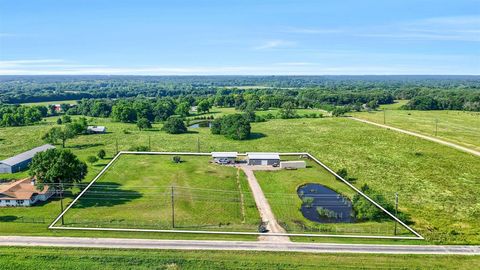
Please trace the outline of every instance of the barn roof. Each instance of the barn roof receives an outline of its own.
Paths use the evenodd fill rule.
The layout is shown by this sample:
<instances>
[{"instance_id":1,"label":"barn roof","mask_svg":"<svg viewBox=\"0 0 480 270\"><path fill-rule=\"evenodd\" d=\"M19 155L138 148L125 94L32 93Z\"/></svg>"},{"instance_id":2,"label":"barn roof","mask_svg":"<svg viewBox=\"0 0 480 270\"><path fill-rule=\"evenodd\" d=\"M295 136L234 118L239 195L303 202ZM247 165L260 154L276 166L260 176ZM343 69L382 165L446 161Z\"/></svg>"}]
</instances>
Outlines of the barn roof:
<instances>
[{"instance_id":1,"label":"barn roof","mask_svg":"<svg viewBox=\"0 0 480 270\"><path fill-rule=\"evenodd\" d=\"M20 163L33 158L33 157L36 153L45 151L49 149L55 148L56 147L50 144L46 144L41 146L40 146L27 151L17 155L4 160L0 161L0 163L5 164L11 166L13 166Z\"/></svg>"},{"instance_id":2,"label":"barn roof","mask_svg":"<svg viewBox=\"0 0 480 270\"><path fill-rule=\"evenodd\" d=\"M95 132L104 132L106 131L106 127L104 126L89 126L88 125L87 130Z\"/></svg>"},{"instance_id":3,"label":"barn roof","mask_svg":"<svg viewBox=\"0 0 480 270\"><path fill-rule=\"evenodd\" d=\"M267 159L280 160L280 157L278 153L273 153L255 152L248 152L247 155L249 159Z\"/></svg>"}]
</instances>

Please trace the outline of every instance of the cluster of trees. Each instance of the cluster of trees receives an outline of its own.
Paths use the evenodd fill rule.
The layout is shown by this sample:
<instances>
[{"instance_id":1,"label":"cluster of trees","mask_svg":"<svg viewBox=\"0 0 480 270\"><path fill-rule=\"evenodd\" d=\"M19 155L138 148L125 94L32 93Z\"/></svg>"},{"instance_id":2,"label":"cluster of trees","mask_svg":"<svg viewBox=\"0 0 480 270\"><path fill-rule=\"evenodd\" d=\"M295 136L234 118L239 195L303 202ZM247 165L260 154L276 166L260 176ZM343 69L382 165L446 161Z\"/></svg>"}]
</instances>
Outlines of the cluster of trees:
<instances>
[{"instance_id":1,"label":"cluster of trees","mask_svg":"<svg viewBox=\"0 0 480 270\"><path fill-rule=\"evenodd\" d=\"M402 106L403 109L420 110L453 110L476 111L480 111L480 95L469 94L459 95L456 93L450 92L447 96L441 95L447 93L437 93L433 95L417 96L413 97L406 105Z\"/></svg>"},{"instance_id":2,"label":"cluster of trees","mask_svg":"<svg viewBox=\"0 0 480 270\"><path fill-rule=\"evenodd\" d=\"M41 187L45 184L56 184L56 187L61 187L67 189L71 187L69 184L79 183L84 179L88 172L87 165L76 157L73 153L68 150L62 149L49 149L46 151L37 153L33 158L29 166L29 175L36 177L37 185ZM67 184L66 186L62 185Z\"/></svg>"},{"instance_id":3,"label":"cluster of trees","mask_svg":"<svg viewBox=\"0 0 480 270\"><path fill-rule=\"evenodd\" d=\"M184 122L181 118L171 116L173 117L169 117L165 122L162 128L162 130L170 134L178 134L185 133L187 132L187 128Z\"/></svg>"},{"instance_id":4,"label":"cluster of trees","mask_svg":"<svg viewBox=\"0 0 480 270\"><path fill-rule=\"evenodd\" d=\"M45 106L36 106L30 107L26 106L6 105L0 105L0 127L20 126L29 125L42 121L43 117L47 116L48 110Z\"/></svg>"},{"instance_id":5,"label":"cluster of trees","mask_svg":"<svg viewBox=\"0 0 480 270\"><path fill-rule=\"evenodd\" d=\"M48 132L43 135L42 138L44 141L53 144L57 144L60 140L64 149L65 147L66 141L75 137L82 134L86 134L87 130L88 123L86 118L80 117L74 121L69 123L62 127L55 127L51 128Z\"/></svg>"},{"instance_id":6,"label":"cluster of trees","mask_svg":"<svg viewBox=\"0 0 480 270\"><path fill-rule=\"evenodd\" d=\"M223 135L228 138L236 140L245 140L249 138L251 133L250 116L247 114L230 114L232 115L227 115L220 118L215 119L212 123L211 130L212 134L219 134Z\"/></svg>"},{"instance_id":7,"label":"cluster of trees","mask_svg":"<svg viewBox=\"0 0 480 270\"><path fill-rule=\"evenodd\" d=\"M384 212L362 196L358 194L355 194L352 200L352 205L355 211L356 218L360 220L373 221L379 221L391 218ZM361 187L361 191L373 200L379 204L390 213L395 213L395 208L390 202L386 200L384 196L372 189L366 184ZM401 220L405 222L410 223L410 218L406 214L399 212L396 216Z\"/></svg>"}]
</instances>

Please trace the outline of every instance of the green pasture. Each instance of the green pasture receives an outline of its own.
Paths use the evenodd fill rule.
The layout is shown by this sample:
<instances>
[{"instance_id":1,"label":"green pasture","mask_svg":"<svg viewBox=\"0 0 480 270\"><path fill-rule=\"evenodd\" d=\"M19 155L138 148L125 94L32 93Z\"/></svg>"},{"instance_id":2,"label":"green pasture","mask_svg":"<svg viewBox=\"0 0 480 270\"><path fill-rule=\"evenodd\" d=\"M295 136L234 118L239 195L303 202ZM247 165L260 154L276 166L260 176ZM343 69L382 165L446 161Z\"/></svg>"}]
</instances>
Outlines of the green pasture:
<instances>
[{"instance_id":1,"label":"green pasture","mask_svg":"<svg viewBox=\"0 0 480 270\"><path fill-rule=\"evenodd\" d=\"M392 110L388 109L384 111L363 112L353 113L350 114L356 117L383 124L385 119L385 123L392 126L419 133L440 138L475 150L480 150L480 112L450 111L425 111L403 110Z\"/></svg>"},{"instance_id":2,"label":"green pasture","mask_svg":"<svg viewBox=\"0 0 480 270\"><path fill-rule=\"evenodd\" d=\"M30 247L0 247L0 268L8 270L41 268L50 269L113 269L117 270L126 269L250 269L391 269L393 265L395 269L475 269L480 268L480 256L430 255L396 255L374 254L334 254L292 253L280 252L230 251L142 250L58 248Z\"/></svg>"},{"instance_id":3,"label":"green pasture","mask_svg":"<svg viewBox=\"0 0 480 270\"><path fill-rule=\"evenodd\" d=\"M139 131L135 124L118 123L102 118L89 118L91 124L104 125L108 128L108 134L83 135L68 141L66 147L71 150L83 160L104 148L107 153L107 158L111 158L117 150L127 150L134 146L148 146L149 142L153 151L197 151L199 146L201 152L222 151L236 151L240 152L253 151L309 152L336 171L345 167L351 177L357 178L355 185L359 188L364 182L393 202L395 192L399 192L400 210L409 215L414 223L413 228L426 237L429 243L480 243L480 206L478 198L480 191L480 164L477 157L448 147L396 132L361 123L345 118L273 120L266 122L252 124L252 139L245 141L234 141L219 135L212 135L207 128L190 129L190 133L175 135L167 134L160 130L162 124L155 124L151 130ZM53 117L35 126L0 128L0 160L42 144L41 136L54 125L57 118ZM28 224L22 225L16 222L2 222L0 232L6 234L50 234L45 225L39 225L37 230ZM89 182L103 167L110 160L106 159L89 165L89 173L85 182ZM44 213L46 218L57 215L58 206L51 207L53 213L46 209L46 205L32 207L29 212ZM0 216L28 216L22 208L0 209ZM3 178L17 178L25 176L26 172L12 175L2 175Z\"/></svg>"},{"instance_id":4,"label":"green pasture","mask_svg":"<svg viewBox=\"0 0 480 270\"><path fill-rule=\"evenodd\" d=\"M321 224L310 221L303 216L300 210L302 201L297 194L297 189L301 186L308 183L316 183L325 186L350 199L357 193L343 182L337 179L330 173L312 160L306 160L308 168L293 170L263 171L255 171L256 177L278 221L288 232L295 233L346 234L357 235L373 235L394 236L394 224L393 219L376 222L334 223ZM400 224L397 227L397 236L415 236ZM291 159L295 157L287 157Z\"/></svg>"},{"instance_id":5,"label":"green pasture","mask_svg":"<svg viewBox=\"0 0 480 270\"><path fill-rule=\"evenodd\" d=\"M226 231L239 230L255 232L260 220L254 201L249 191L244 174L238 172L237 168L218 165L210 162L210 156L181 156L182 163L174 163L171 155L134 155L126 154L119 157L101 178L96 181L65 215L65 226L94 227L141 228L158 229L199 230L215 230Z\"/></svg>"}]
</instances>

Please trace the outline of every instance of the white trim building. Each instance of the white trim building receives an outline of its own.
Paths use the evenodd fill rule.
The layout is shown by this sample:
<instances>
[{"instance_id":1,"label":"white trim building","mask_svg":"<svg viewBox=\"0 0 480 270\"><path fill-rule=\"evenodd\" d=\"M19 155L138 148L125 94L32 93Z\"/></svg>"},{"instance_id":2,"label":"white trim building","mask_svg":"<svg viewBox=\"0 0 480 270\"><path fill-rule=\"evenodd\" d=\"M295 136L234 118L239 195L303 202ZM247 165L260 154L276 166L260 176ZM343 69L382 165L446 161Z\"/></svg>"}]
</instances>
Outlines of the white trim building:
<instances>
[{"instance_id":1,"label":"white trim building","mask_svg":"<svg viewBox=\"0 0 480 270\"><path fill-rule=\"evenodd\" d=\"M106 133L106 127L104 126L88 126L87 128L87 132L90 133Z\"/></svg>"},{"instance_id":2,"label":"white trim building","mask_svg":"<svg viewBox=\"0 0 480 270\"><path fill-rule=\"evenodd\" d=\"M248 165L261 165L265 166L270 165L279 165L280 161L280 157L278 153L272 153L254 152L250 152L248 153L247 154L247 161Z\"/></svg>"},{"instance_id":3,"label":"white trim building","mask_svg":"<svg viewBox=\"0 0 480 270\"><path fill-rule=\"evenodd\" d=\"M238 153L236 152L212 152L211 154L214 161L214 162L219 163L235 163L236 160L238 156Z\"/></svg>"}]
</instances>

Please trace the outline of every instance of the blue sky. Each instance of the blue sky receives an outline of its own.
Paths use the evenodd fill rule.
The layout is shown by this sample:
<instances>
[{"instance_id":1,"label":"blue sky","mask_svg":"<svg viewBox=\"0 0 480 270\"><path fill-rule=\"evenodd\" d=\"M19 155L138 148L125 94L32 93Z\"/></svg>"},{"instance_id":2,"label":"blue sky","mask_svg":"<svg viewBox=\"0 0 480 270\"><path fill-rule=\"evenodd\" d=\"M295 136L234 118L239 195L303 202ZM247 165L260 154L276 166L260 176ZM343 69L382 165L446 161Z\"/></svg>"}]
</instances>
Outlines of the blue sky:
<instances>
[{"instance_id":1,"label":"blue sky","mask_svg":"<svg viewBox=\"0 0 480 270\"><path fill-rule=\"evenodd\" d=\"M15 0L0 0L0 74L130 74L135 75L240 74L311 75L334 74L480 74L480 0L414 0L314 1L290 0L195 1L97 0Z\"/></svg>"}]
</instances>

